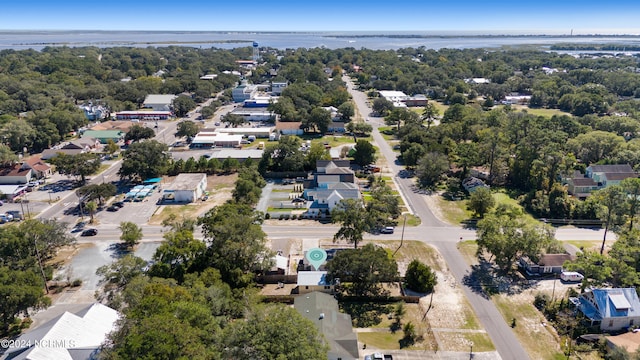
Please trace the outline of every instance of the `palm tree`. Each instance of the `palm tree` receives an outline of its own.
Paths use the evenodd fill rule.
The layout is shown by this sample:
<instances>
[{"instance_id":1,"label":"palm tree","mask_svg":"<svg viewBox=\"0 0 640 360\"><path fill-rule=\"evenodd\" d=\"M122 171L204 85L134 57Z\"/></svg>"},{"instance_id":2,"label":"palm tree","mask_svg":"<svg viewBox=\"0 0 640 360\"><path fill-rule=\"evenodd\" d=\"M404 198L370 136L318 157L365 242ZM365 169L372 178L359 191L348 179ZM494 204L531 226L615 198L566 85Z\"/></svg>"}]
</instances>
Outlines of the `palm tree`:
<instances>
[{"instance_id":1,"label":"palm tree","mask_svg":"<svg viewBox=\"0 0 640 360\"><path fill-rule=\"evenodd\" d=\"M94 215L96 211L98 206L96 202L94 201L90 201L85 204L85 209L89 212L90 218L90 223L93 223L94 221Z\"/></svg>"}]
</instances>

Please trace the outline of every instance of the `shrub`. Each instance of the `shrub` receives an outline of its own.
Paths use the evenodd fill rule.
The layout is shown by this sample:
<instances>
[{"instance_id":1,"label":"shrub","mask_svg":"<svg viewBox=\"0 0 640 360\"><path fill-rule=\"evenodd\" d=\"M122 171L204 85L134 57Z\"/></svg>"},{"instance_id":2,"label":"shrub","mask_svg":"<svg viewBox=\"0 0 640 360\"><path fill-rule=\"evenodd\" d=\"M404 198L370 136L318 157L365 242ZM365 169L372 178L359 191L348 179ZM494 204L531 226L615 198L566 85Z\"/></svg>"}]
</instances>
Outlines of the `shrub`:
<instances>
[{"instance_id":1,"label":"shrub","mask_svg":"<svg viewBox=\"0 0 640 360\"><path fill-rule=\"evenodd\" d=\"M72 287L78 287L82 285L82 280L80 279L76 279L71 283Z\"/></svg>"},{"instance_id":2,"label":"shrub","mask_svg":"<svg viewBox=\"0 0 640 360\"><path fill-rule=\"evenodd\" d=\"M269 214L268 212L264 214L266 215L263 217L267 220L271 218L270 212Z\"/></svg>"},{"instance_id":3,"label":"shrub","mask_svg":"<svg viewBox=\"0 0 640 360\"><path fill-rule=\"evenodd\" d=\"M437 283L437 279L435 274L429 267L418 260L412 260L407 269L405 276L405 286L410 289L417 292L424 293L433 291L434 288Z\"/></svg>"}]
</instances>

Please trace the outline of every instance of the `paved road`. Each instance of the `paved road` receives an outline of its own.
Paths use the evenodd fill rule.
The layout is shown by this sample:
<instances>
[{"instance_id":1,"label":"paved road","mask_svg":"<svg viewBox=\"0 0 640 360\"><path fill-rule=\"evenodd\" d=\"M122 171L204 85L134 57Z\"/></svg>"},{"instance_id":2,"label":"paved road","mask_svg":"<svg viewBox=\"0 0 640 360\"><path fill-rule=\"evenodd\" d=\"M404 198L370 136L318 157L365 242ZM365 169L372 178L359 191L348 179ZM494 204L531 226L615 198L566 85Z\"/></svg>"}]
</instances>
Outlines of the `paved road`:
<instances>
[{"instance_id":1,"label":"paved road","mask_svg":"<svg viewBox=\"0 0 640 360\"><path fill-rule=\"evenodd\" d=\"M420 194L413 191L413 179L404 179L397 176L402 168L396 161L396 155L388 144L382 137L378 130L381 125L381 119L373 117L364 93L354 90L350 79L346 75L344 79L362 116L367 117L374 129L373 134L373 140L380 149L382 155L386 158L389 167L395 175L394 180L407 201L412 212L420 217L422 223L417 229L419 233L416 239L427 242L435 246L446 261L450 270L459 283L463 284L464 276L470 273L471 269L457 249L456 239L460 239L460 228L454 228L437 220ZM489 335L501 358L507 360L516 360L529 359L528 355L490 299L482 294L474 291L468 286L462 286L463 290L481 323Z\"/></svg>"}]
</instances>

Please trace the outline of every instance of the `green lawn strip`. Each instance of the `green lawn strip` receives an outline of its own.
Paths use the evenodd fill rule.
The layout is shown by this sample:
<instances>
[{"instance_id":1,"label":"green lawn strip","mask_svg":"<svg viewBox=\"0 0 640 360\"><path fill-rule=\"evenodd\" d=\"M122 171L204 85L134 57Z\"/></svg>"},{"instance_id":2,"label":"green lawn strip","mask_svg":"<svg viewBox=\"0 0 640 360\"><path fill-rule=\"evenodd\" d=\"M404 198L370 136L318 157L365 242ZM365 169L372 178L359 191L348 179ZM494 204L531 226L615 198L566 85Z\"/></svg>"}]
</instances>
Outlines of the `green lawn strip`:
<instances>
[{"instance_id":1,"label":"green lawn strip","mask_svg":"<svg viewBox=\"0 0 640 360\"><path fill-rule=\"evenodd\" d=\"M440 350L444 351L467 352L471 352L471 345L473 345L473 352L483 352L494 351L495 348L487 333L481 332L459 332L451 331L453 332L438 331L437 335L442 347Z\"/></svg>"},{"instance_id":2,"label":"green lawn strip","mask_svg":"<svg viewBox=\"0 0 640 360\"><path fill-rule=\"evenodd\" d=\"M501 295L492 296L492 300L501 313L507 324L512 324L513 318L517 324L513 328L514 333L530 356L535 359L555 359L559 352L557 340L555 336L542 326L542 322L546 322L543 315L530 303L517 302L507 295L499 294ZM535 333L531 332L533 327L535 327Z\"/></svg>"},{"instance_id":3,"label":"green lawn strip","mask_svg":"<svg viewBox=\"0 0 640 360\"><path fill-rule=\"evenodd\" d=\"M418 217L412 214L407 214L406 225L407 226L419 226L421 223L421 219Z\"/></svg>"},{"instance_id":4,"label":"green lawn strip","mask_svg":"<svg viewBox=\"0 0 640 360\"><path fill-rule=\"evenodd\" d=\"M577 247L578 249L585 250L599 251L600 248L602 244L602 240L566 240L561 242L566 242Z\"/></svg>"},{"instance_id":5,"label":"green lawn strip","mask_svg":"<svg viewBox=\"0 0 640 360\"><path fill-rule=\"evenodd\" d=\"M290 189L274 189L272 190L271 191L271 192L278 193L290 193L294 192Z\"/></svg>"},{"instance_id":6,"label":"green lawn strip","mask_svg":"<svg viewBox=\"0 0 640 360\"><path fill-rule=\"evenodd\" d=\"M299 210L300 209L288 208L271 207L267 207L267 212L272 213L272 212L277 213L290 213L290 212L295 210Z\"/></svg>"},{"instance_id":7,"label":"green lawn strip","mask_svg":"<svg viewBox=\"0 0 640 360\"><path fill-rule=\"evenodd\" d=\"M511 105L511 107L517 111L525 111L530 114L537 116L551 117L555 115L562 115L573 116L569 113L556 109L531 108L521 105Z\"/></svg>"},{"instance_id":8,"label":"green lawn strip","mask_svg":"<svg viewBox=\"0 0 640 360\"><path fill-rule=\"evenodd\" d=\"M457 247L458 249L465 259L466 263L470 265L477 265L478 263L476 252L478 247L475 240L469 240L463 241L458 243Z\"/></svg>"},{"instance_id":9,"label":"green lawn strip","mask_svg":"<svg viewBox=\"0 0 640 360\"><path fill-rule=\"evenodd\" d=\"M358 332L358 341L371 347L379 349L394 350L400 349L399 342L403 335L401 331L400 331L393 334L389 332Z\"/></svg>"}]
</instances>

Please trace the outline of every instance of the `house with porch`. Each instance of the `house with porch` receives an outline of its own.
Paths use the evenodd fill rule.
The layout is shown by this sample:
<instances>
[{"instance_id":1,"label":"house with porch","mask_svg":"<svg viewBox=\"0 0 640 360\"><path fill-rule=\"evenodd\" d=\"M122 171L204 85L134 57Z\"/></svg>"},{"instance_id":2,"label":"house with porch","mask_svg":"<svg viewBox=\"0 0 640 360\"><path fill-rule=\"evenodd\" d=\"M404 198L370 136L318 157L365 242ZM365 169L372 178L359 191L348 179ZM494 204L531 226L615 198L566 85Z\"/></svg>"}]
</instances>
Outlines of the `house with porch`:
<instances>
[{"instance_id":1,"label":"house with porch","mask_svg":"<svg viewBox=\"0 0 640 360\"><path fill-rule=\"evenodd\" d=\"M613 164L611 165L590 165L586 170L584 175L579 174L575 174L570 178L562 180L568 187L568 193L576 197L583 199L589 196L591 192L620 184L621 181L628 178L635 178L639 175L633 170L629 164Z\"/></svg>"},{"instance_id":2,"label":"house with porch","mask_svg":"<svg viewBox=\"0 0 640 360\"><path fill-rule=\"evenodd\" d=\"M559 274L563 272L563 266L566 261L573 261L574 257L567 253L563 254L543 254L537 262L536 262L525 256L521 257L518 262L518 266L530 276L539 276L544 275Z\"/></svg>"},{"instance_id":3,"label":"house with porch","mask_svg":"<svg viewBox=\"0 0 640 360\"><path fill-rule=\"evenodd\" d=\"M578 309L590 320L592 326L597 326L601 331L606 332L616 331L640 325L640 302L635 288L603 288L601 289L593 289L582 294L579 297Z\"/></svg>"},{"instance_id":4,"label":"house with porch","mask_svg":"<svg viewBox=\"0 0 640 360\"><path fill-rule=\"evenodd\" d=\"M316 170L312 179L308 179L304 181L304 188L302 197L311 202L307 210L307 216L314 217L322 217L329 214L341 200L348 199L361 199L362 195L356 181L355 173L350 168L350 160L319 160L316 164Z\"/></svg>"}]
</instances>

